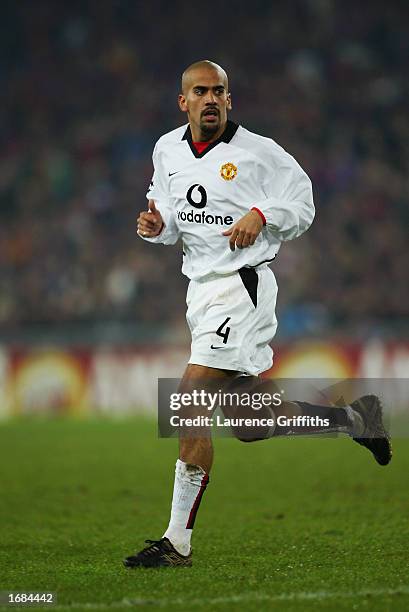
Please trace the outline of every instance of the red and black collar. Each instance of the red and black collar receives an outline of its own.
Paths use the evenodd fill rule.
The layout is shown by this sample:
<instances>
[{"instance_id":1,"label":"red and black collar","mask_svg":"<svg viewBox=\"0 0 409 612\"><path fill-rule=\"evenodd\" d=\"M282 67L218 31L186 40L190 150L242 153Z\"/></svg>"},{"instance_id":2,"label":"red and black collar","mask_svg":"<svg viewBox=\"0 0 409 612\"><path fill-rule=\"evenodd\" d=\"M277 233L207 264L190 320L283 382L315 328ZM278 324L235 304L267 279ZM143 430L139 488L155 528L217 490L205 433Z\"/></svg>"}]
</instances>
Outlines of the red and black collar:
<instances>
[{"instance_id":1,"label":"red and black collar","mask_svg":"<svg viewBox=\"0 0 409 612\"><path fill-rule=\"evenodd\" d=\"M239 126L239 125L229 120L228 120L224 131L218 139L211 143L199 154L194 145L192 140L192 136L190 126L188 126L181 140L187 140L190 148L193 154L197 158L201 158L221 142L229 143L235 134Z\"/></svg>"}]
</instances>

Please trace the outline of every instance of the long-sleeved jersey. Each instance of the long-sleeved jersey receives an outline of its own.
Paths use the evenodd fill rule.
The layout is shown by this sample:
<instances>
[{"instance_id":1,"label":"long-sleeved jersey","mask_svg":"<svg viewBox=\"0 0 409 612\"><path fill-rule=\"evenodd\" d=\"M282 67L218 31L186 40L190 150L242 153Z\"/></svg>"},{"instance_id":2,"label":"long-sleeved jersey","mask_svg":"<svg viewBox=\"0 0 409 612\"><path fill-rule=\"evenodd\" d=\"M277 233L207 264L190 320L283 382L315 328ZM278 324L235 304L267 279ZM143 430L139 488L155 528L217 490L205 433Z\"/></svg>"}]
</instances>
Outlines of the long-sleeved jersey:
<instances>
[{"instance_id":1,"label":"long-sleeved jersey","mask_svg":"<svg viewBox=\"0 0 409 612\"><path fill-rule=\"evenodd\" d=\"M164 220L164 227L156 238L143 238L151 242L174 244L180 237L183 242L183 261L182 272L192 280L198 280L212 274L230 274L245 266L254 267L274 259L282 242L298 237L311 226L314 216L314 208L311 181L293 157L271 139L257 135L228 120L224 133L219 139L209 145L202 153L198 153L192 141L190 127L185 125L166 134L157 141L153 154L154 175L147 193L147 199L153 199ZM232 252L229 246L229 238L221 234L227 230L254 206L264 214L266 224L252 246Z\"/></svg>"}]
</instances>

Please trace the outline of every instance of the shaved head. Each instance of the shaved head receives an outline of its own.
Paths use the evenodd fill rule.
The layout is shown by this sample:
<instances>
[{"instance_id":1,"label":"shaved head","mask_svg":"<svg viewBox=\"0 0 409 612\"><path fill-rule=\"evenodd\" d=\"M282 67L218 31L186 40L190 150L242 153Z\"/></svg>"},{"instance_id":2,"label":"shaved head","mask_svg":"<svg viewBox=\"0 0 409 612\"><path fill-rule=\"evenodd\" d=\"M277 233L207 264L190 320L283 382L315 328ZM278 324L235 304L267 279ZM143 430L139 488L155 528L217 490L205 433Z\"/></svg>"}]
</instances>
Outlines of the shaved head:
<instances>
[{"instance_id":1,"label":"shaved head","mask_svg":"<svg viewBox=\"0 0 409 612\"><path fill-rule=\"evenodd\" d=\"M228 90L228 77L223 68L214 62L207 60L203 60L194 63L187 67L182 76L182 91L178 97L179 108L187 114L194 142L204 141L209 142L216 140L225 130L227 122L227 113L232 107L230 94Z\"/></svg>"},{"instance_id":2,"label":"shaved head","mask_svg":"<svg viewBox=\"0 0 409 612\"><path fill-rule=\"evenodd\" d=\"M228 90L228 79L227 75L225 71L221 66L216 63L209 60L202 60L194 63L187 67L183 73L181 82L182 86L182 91L185 95L191 85L195 75L199 71L206 70L212 71L218 73L219 77L225 86L227 92Z\"/></svg>"}]
</instances>

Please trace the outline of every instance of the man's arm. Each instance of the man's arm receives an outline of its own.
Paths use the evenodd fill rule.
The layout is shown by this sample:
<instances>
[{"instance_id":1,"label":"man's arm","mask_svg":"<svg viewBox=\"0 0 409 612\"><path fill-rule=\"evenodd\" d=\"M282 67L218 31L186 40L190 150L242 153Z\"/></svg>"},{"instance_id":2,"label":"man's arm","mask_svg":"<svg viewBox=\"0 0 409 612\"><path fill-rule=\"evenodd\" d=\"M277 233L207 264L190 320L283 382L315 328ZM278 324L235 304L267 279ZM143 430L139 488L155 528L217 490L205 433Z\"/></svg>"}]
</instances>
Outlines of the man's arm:
<instances>
[{"instance_id":1,"label":"man's arm","mask_svg":"<svg viewBox=\"0 0 409 612\"><path fill-rule=\"evenodd\" d=\"M161 164L160 155L155 145L153 156L154 174L146 196L148 199L148 211L141 212L137 220L137 232L140 237L150 242L168 244L175 244L180 236L175 220L174 213L169 202L169 194L166 176Z\"/></svg>"},{"instance_id":2,"label":"man's arm","mask_svg":"<svg viewBox=\"0 0 409 612\"><path fill-rule=\"evenodd\" d=\"M237 248L246 248L253 245L264 226L270 232L281 241L287 241L298 237L310 227L315 215L311 181L293 157L281 149L278 165L265 167L267 177L263 185L267 198L252 204L251 210L222 235L229 236L230 248L233 252Z\"/></svg>"},{"instance_id":3,"label":"man's arm","mask_svg":"<svg viewBox=\"0 0 409 612\"><path fill-rule=\"evenodd\" d=\"M160 235L164 227L163 219L161 213L156 208L154 200L148 200L148 211L141 212L137 220L137 232L142 238L147 239L155 238Z\"/></svg>"},{"instance_id":4,"label":"man's arm","mask_svg":"<svg viewBox=\"0 0 409 612\"><path fill-rule=\"evenodd\" d=\"M235 251L235 247L240 249L252 246L255 242L257 237L263 228L263 221L259 213L255 210L251 210L234 224L230 229L223 232L223 235L229 237L229 244L231 251Z\"/></svg>"},{"instance_id":5,"label":"man's arm","mask_svg":"<svg viewBox=\"0 0 409 612\"><path fill-rule=\"evenodd\" d=\"M298 237L310 227L315 215L311 180L291 155L285 152L280 157L278 166L272 170L263 186L268 198L262 201L256 202L252 205L261 213L260 218L264 217L267 230L282 241L287 241Z\"/></svg>"}]
</instances>

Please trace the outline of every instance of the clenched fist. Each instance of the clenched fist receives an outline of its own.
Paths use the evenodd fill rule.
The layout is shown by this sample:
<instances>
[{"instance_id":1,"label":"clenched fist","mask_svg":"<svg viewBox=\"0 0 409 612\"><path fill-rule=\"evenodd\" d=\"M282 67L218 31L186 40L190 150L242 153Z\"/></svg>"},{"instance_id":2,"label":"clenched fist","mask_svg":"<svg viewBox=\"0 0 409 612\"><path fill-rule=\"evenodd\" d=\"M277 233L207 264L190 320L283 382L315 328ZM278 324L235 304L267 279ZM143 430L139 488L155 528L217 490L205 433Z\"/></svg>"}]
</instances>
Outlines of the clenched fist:
<instances>
[{"instance_id":1,"label":"clenched fist","mask_svg":"<svg viewBox=\"0 0 409 612\"><path fill-rule=\"evenodd\" d=\"M256 239L263 227L263 222L257 211L252 210L245 215L234 224L230 229L223 232L223 236L230 236L229 242L231 251L234 251L236 246L240 249L249 247L254 244Z\"/></svg>"},{"instance_id":2,"label":"clenched fist","mask_svg":"<svg viewBox=\"0 0 409 612\"><path fill-rule=\"evenodd\" d=\"M149 200L148 205L148 211L141 212L137 220L137 233L141 236L148 238L152 238L158 236L162 230L164 222L160 213L156 208L155 204L153 200Z\"/></svg>"}]
</instances>

